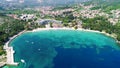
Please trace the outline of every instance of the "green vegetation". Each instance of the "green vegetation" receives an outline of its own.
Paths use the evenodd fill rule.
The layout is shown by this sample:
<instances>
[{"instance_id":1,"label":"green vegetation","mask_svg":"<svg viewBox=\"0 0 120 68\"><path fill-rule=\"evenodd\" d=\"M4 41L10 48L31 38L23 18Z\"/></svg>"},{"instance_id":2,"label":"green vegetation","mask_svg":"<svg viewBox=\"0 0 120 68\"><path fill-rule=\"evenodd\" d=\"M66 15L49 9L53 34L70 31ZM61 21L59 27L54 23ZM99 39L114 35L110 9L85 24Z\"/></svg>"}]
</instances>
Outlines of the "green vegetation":
<instances>
[{"instance_id":1,"label":"green vegetation","mask_svg":"<svg viewBox=\"0 0 120 68\"><path fill-rule=\"evenodd\" d=\"M1 19L0 20L0 55L5 54L5 51L3 50L3 46L9 39L11 37L16 34L17 34L21 31L26 30L31 30L39 27L44 29L45 25L39 25L36 23L34 22L38 19L36 18L31 20L25 21L21 20L17 20L10 17L8 17L4 14L15 14L19 16L22 14L36 14L38 18L39 16L40 18L40 13L31 9L29 10L21 10L19 9L15 10L0 10L0 18L3 18ZM46 15L42 18L45 19L43 18L51 19L51 18L53 19L62 21L63 26L68 27L74 27L75 29L79 28L76 26L78 25L76 21L75 20L77 19L82 20L83 24L82 22L82 27L86 29L97 30L101 31L105 31L110 34L115 33L117 36L117 38L120 42L120 23L118 23L115 25L111 24L108 20L107 18L98 16L99 17L91 18L83 18L81 17L77 18L73 16L73 12L71 11L67 11L69 12L63 12L63 14L56 16L58 15L54 16ZM94 2L93 0L93 2L89 1L90 2L86 2L85 5L90 5L91 3L95 4L95 3L98 5L90 9L92 10L96 10L101 8L104 12L110 12L111 10L120 9L120 4L119 4L120 2L109 3L101 1L100 1L99 5L98 2ZM53 9L54 11L56 10L60 10L70 8L74 8L70 6L63 6L65 7L61 6L63 7L58 7ZM73 7L77 9L74 11L79 11L84 8L80 7L77 7L75 6ZM50 27L53 27L52 24L53 23L50 23ZM0 9L2 9L1 7Z\"/></svg>"},{"instance_id":2,"label":"green vegetation","mask_svg":"<svg viewBox=\"0 0 120 68\"><path fill-rule=\"evenodd\" d=\"M4 22L4 24L3 22L0 26L0 55L4 54L6 52L3 50L3 46L5 43L6 42L10 39L9 38L15 35L24 30L30 30L40 27L44 27L42 26L38 26L38 24L33 22L37 20L37 18L34 18L36 19L26 21L14 19L5 15L1 14L0 13L0 18L2 18ZM1 24L1 20L0 22Z\"/></svg>"},{"instance_id":3,"label":"green vegetation","mask_svg":"<svg viewBox=\"0 0 120 68\"><path fill-rule=\"evenodd\" d=\"M6 53L3 48L3 46L0 46L0 55L6 54Z\"/></svg>"},{"instance_id":4,"label":"green vegetation","mask_svg":"<svg viewBox=\"0 0 120 68\"><path fill-rule=\"evenodd\" d=\"M103 7L104 10L103 11L108 13L112 10L120 9L120 4L116 5L118 4L114 5L108 6Z\"/></svg>"},{"instance_id":5,"label":"green vegetation","mask_svg":"<svg viewBox=\"0 0 120 68\"><path fill-rule=\"evenodd\" d=\"M110 13L111 9L112 10L120 9L120 0L116 0L112 1L113 0L109 1L104 1L100 0L102 1L92 0L92 2L88 2L90 6L90 4L96 4L95 7L91 8L91 10L103 9L101 10L105 11L103 12Z\"/></svg>"},{"instance_id":6,"label":"green vegetation","mask_svg":"<svg viewBox=\"0 0 120 68\"><path fill-rule=\"evenodd\" d=\"M51 21L50 26L52 29L53 27L53 23Z\"/></svg>"},{"instance_id":7,"label":"green vegetation","mask_svg":"<svg viewBox=\"0 0 120 68\"><path fill-rule=\"evenodd\" d=\"M96 10L101 8L101 6L96 6L89 9L93 10Z\"/></svg>"},{"instance_id":8,"label":"green vegetation","mask_svg":"<svg viewBox=\"0 0 120 68\"><path fill-rule=\"evenodd\" d=\"M80 11L84 9L83 7L79 7L78 9L77 7L75 11L79 12Z\"/></svg>"},{"instance_id":9,"label":"green vegetation","mask_svg":"<svg viewBox=\"0 0 120 68\"><path fill-rule=\"evenodd\" d=\"M68 23L72 22L75 18L72 13L73 12L64 12L63 15L61 15L55 16L55 19L58 20L63 21L63 23Z\"/></svg>"},{"instance_id":10,"label":"green vegetation","mask_svg":"<svg viewBox=\"0 0 120 68\"><path fill-rule=\"evenodd\" d=\"M103 12L110 13L110 11L118 9L120 9L120 4L115 4L117 5L106 5L96 6L90 9L93 10L102 9Z\"/></svg>"},{"instance_id":11,"label":"green vegetation","mask_svg":"<svg viewBox=\"0 0 120 68\"><path fill-rule=\"evenodd\" d=\"M63 23L63 27L64 26L66 27L70 25L67 23Z\"/></svg>"},{"instance_id":12,"label":"green vegetation","mask_svg":"<svg viewBox=\"0 0 120 68\"><path fill-rule=\"evenodd\" d=\"M24 26L26 23L23 21L16 20L9 17L4 16L0 16L0 17L4 18L4 23L0 25L0 55L6 52L3 51L3 47L4 43L8 41L10 37L11 37L21 31L25 29Z\"/></svg>"},{"instance_id":13,"label":"green vegetation","mask_svg":"<svg viewBox=\"0 0 120 68\"><path fill-rule=\"evenodd\" d=\"M110 34L115 33L117 36L117 38L120 42L120 23L119 23L115 25L111 24L107 19L108 18L102 17L97 17L89 19L90 18L81 18L83 17L79 18L85 23L82 24L83 28L88 29L94 30L105 31Z\"/></svg>"},{"instance_id":14,"label":"green vegetation","mask_svg":"<svg viewBox=\"0 0 120 68\"><path fill-rule=\"evenodd\" d=\"M116 32L117 38L120 42L120 23L116 23L118 24L114 25L114 29L113 27L114 31L115 34Z\"/></svg>"},{"instance_id":15,"label":"green vegetation","mask_svg":"<svg viewBox=\"0 0 120 68\"><path fill-rule=\"evenodd\" d=\"M53 9L52 11L61 10L70 8L72 7L65 5L67 6L60 6Z\"/></svg>"},{"instance_id":16,"label":"green vegetation","mask_svg":"<svg viewBox=\"0 0 120 68\"><path fill-rule=\"evenodd\" d=\"M49 19L53 18L53 17L49 15L44 15L46 16L42 17L42 19Z\"/></svg>"},{"instance_id":17,"label":"green vegetation","mask_svg":"<svg viewBox=\"0 0 120 68\"><path fill-rule=\"evenodd\" d=\"M39 14L39 12L31 9L27 10L29 9L22 9L24 10L18 9L14 10L0 10L1 13L4 14L18 14L16 15L25 14Z\"/></svg>"}]
</instances>

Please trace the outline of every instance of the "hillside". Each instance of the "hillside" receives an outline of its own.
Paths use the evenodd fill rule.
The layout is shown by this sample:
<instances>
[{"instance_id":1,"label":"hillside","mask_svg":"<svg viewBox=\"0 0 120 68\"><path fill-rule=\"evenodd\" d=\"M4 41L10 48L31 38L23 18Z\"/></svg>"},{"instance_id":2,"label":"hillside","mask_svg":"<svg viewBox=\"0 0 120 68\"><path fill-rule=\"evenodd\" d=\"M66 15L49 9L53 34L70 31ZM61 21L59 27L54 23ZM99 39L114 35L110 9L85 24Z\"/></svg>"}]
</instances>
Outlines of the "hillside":
<instances>
[{"instance_id":1,"label":"hillside","mask_svg":"<svg viewBox=\"0 0 120 68\"><path fill-rule=\"evenodd\" d=\"M94 0L90 1L84 4L94 4L96 6L90 9L93 9L91 10L101 9L105 12L108 13L113 10L120 9L120 0Z\"/></svg>"},{"instance_id":2,"label":"hillside","mask_svg":"<svg viewBox=\"0 0 120 68\"><path fill-rule=\"evenodd\" d=\"M84 2L89 0L83 0L85 1L81 0L64 0L66 1L58 0L23 0L25 1L21 3L20 0L3 0L5 1L1 0L0 1L0 8L2 5L2 7L10 8L14 7L19 8L23 7L21 8L26 7L26 8L29 7L44 6L56 6L65 5L78 3ZM8 7L8 6L9 6L10 7Z\"/></svg>"}]
</instances>

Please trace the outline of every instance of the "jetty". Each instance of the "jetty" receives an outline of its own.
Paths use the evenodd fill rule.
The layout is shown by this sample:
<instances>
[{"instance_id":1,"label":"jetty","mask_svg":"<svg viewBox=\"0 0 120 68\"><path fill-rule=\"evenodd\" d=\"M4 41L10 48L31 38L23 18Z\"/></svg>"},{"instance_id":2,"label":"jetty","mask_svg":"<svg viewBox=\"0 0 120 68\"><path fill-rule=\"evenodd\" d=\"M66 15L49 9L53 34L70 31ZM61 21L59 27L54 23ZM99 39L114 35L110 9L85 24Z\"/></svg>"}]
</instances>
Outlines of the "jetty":
<instances>
[{"instance_id":1,"label":"jetty","mask_svg":"<svg viewBox=\"0 0 120 68\"><path fill-rule=\"evenodd\" d=\"M18 65L18 63L14 62L14 56L15 50L14 52L13 47L9 47L6 49L7 55L7 60L6 64L13 65Z\"/></svg>"},{"instance_id":2,"label":"jetty","mask_svg":"<svg viewBox=\"0 0 120 68\"><path fill-rule=\"evenodd\" d=\"M9 42L7 42L4 47L4 49L5 49L7 54L6 57L7 59L6 64L13 65L18 65L18 63L15 63L14 60L14 56L15 50L14 52L13 47L9 47L8 44L9 46Z\"/></svg>"},{"instance_id":3,"label":"jetty","mask_svg":"<svg viewBox=\"0 0 120 68\"><path fill-rule=\"evenodd\" d=\"M16 62L14 62L14 54L15 52L12 46L9 46L9 43L18 36L25 32L25 30L21 32L16 35L15 35L12 37L11 37L9 41L5 43L4 48L5 49L7 54L6 57L7 59L6 64L11 65L16 65L17 67L18 63Z\"/></svg>"}]
</instances>

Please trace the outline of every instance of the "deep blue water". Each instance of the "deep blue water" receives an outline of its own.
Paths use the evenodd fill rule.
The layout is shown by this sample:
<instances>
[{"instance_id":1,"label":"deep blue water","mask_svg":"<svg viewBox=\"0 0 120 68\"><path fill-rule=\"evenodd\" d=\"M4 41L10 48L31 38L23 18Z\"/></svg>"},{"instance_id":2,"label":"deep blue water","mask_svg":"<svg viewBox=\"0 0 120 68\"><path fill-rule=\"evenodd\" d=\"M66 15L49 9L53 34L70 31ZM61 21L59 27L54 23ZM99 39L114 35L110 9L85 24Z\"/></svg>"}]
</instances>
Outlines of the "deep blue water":
<instances>
[{"instance_id":1,"label":"deep blue water","mask_svg":"<svg viewBox=\"0 0 120 68\"><path fill-rule=\"evenodd\" d=\"M87 47L88 48L73 49L72 49L56 48L56 49L58 53L58 54L55 58L54 60L55 66L54 68L120 68L120 59L119 61L120 55L120 51L116 51L116 50L111 51L112 48L108 47L103 48L105 49L100 49L101 52L98 54L96 52L95 48L91 48Z\"/></svg>"},{"instance_id":2,"label":"deep blue water","mask_svg":"<svg viewBox=\"0 0 120 68\"><path fill-rule=\"evenodd\" d=\"M14 48L15 52L15 61L20 63L19 66L10 66L10 68L120 68L120 48L117 46L119 46L113 38L109 37L99 33L89 32L73 30L48 30L50 31L45 30L45 31L32 32L28 32L21 35L12 41L10 44ZM26 62L21 62L21 60L23 60Z\"/></svg>"}]
</instances>

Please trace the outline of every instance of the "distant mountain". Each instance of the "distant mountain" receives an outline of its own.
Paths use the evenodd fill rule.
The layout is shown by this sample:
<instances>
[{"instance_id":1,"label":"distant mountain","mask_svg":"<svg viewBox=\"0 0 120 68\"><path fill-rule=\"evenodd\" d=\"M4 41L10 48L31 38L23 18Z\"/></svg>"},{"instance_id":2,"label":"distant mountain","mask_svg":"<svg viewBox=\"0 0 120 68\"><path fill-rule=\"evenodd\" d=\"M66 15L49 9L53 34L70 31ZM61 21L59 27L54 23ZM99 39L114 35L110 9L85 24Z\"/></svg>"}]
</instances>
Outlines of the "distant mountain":
<instances>
[{"instance_id":1,"label":"distant mountain","mask_svg":"<svg viewBox=\"0 0 120 68\"><path fill-rule=\"evenodd\" d=\"M21 4L22 2L22 5L30 6L33 5L41 5L39 6L43 5L42 6L50 5L54 6L55 5L64 5L78 3L88 1L90 0L0 0L0 2L8 4L11 3Z\"/></svg>"},{"instance_id":2,"label":"distant mountain","mask_svg":"<svg viewBox=\"0 0 120 68\"><path fill-rule=\"evenodd\" d=\"M39 5L43 5L44 6L48 5L53 6L60 5L64 5L78 3L88 1L90 0L25 0L25 2L23 3L27 4L27 3L31 4L35 5L33 4Z\"/></svg>"}]
</instances>

